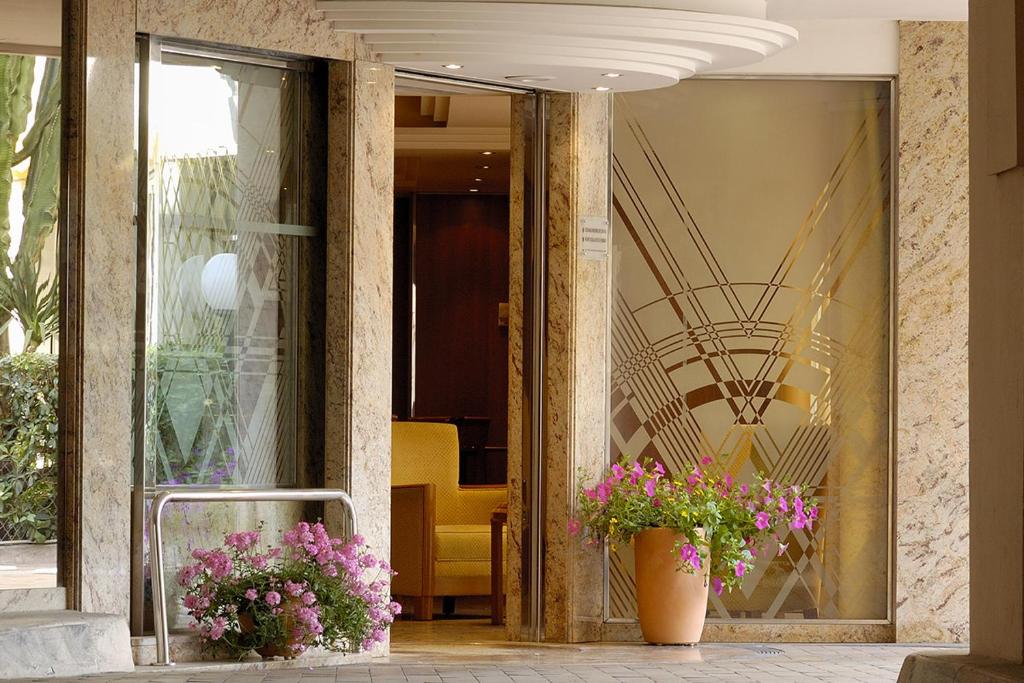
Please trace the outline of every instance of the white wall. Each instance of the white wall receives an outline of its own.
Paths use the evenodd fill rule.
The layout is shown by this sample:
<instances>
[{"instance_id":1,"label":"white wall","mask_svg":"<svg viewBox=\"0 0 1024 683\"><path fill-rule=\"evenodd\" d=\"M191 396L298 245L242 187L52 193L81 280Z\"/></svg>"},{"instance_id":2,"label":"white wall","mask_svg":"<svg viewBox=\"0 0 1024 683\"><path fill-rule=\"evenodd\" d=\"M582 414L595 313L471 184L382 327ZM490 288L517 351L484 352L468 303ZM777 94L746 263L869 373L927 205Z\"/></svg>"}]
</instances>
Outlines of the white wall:
<instances>
[{"instance_id":1,"label":"white wall","mask_svg":"<svg viewBox=\"0 0 1024 683\"><path fill-rule=\"evenodd\" d=\"M753 65L725 70L717 73L761 75L873 75L896 75L898 71L898 46L899 40L898 21L872 19L850 19L846 20L801 20L784 22L800 30L800 38L797 44Z\"/></svg>"}]
</instances>

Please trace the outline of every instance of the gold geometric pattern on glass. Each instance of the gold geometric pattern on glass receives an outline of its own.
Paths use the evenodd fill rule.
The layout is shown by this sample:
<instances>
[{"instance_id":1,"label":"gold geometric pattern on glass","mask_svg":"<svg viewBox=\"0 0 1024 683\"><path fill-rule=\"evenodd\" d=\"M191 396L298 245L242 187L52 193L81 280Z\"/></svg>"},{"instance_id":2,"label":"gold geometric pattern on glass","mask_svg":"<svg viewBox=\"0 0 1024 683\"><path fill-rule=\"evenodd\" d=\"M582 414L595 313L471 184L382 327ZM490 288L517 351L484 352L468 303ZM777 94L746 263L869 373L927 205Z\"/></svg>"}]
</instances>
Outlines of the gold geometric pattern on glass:
<instances>
[{"instance_id":1,"label":"gold geometric pattern on glass","mask_svg":"<svg viewBox=\"0 0 1024 683\"><path fill-rule=\"evenodd\" d=\"M811 530L785 531L783 555L759 563L738 592L710 598L709 617L769 619L886 619L888 611L889 526L890 130L889 83L878 82L688 81L672 88L616 96L614 151L614 279L612 334L612 457L655 457L676 473L688 471L706 454L716 458L714 468L748 483L757 469L774 478L809 484L822 504L822 520ZM631 549L621 547L611 555L608 611L611 619L635 618Z\"/></svg>"}]
</instances>

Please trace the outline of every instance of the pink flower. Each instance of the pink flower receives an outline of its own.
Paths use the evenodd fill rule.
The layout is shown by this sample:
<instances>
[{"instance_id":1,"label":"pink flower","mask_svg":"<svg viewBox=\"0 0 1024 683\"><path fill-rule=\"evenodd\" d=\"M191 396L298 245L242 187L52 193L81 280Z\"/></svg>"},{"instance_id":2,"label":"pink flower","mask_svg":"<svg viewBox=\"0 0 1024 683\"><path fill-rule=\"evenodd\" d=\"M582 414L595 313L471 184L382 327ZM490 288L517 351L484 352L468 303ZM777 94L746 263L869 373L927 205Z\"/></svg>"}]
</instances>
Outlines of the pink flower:
<instances>
[{"instance_id":1,"label":"pink flower","mask_svg":"<svg viewBox=\"0 0 1024 683\"><path fill-rule=\"evenodd\" d=\"M766 480L762 483L762 487L766 493L771 493L772 486L770 480Z\"/></svg>"},{"instance_id":2,"label":"pink flower","mask_svg":"<svg viewBox=\"0 0 1024 683\"><path fill-rule=\"evenodd\" d=\"M712 458L709 456L704 456L701 461L702 465L706 466L712 463Z\"/></svg>"},{"instance_id":3,"label":"pink flower","mask_svg":"<svg viewBox=\"0 0 1024 683\"><path fill-rule=\"evenodd\" d=\"M257 531L248 531L244 532L236 532L225 535L225 544L233 548L239 552L244 552L257 544L260 538L260 533Z\"/></svg>"},{"instance_id":4,"label":"pink flower","mask_svg":"<svg viewBox=\"0 0 1024 683\"><path fill-rule=\"evenodd\" d=\"M797 512L794 517L789 526L793 529L801 529L808 524L808 520L806 516L801 512Z\"/></svg>"},{"instance_id":5,"label":"pink flower","mask_svg":"<svg viewBox=\"0 0 1024 683\"><path fill-rule=\"evenodd\" d=\"M746 484L742 484L740 487L740 491L742 495L747 495L749 492L749 486Z\"/></svg>"},{"instance_id":6,"label":"pink flower","mask_svg":"<svg viewBox=\"0 0 1024 683\"><path fill-rule=\"evenodd\" d=\"M701 562L699 552L696 547L688 543L681 546L680 551L680 557L683 562L688 563L692 566L694 570L699 570L701 567Z\"/></svg>"},{"instance_id":7,"label":"pink flower","mask_svg":"<svg viewBox=\"0 0 1024 683\"><path fill-rule=\"evenodd\" d=\"M279 593L275 591L269 591L265 597L265 601L268 605L273 606L279 605L281 601L281 597Z\"/></svg>"},{"instance_id":8,"label":"pink flower","mask_svg":"<svg viewBox=\"0 0 1024 683\"><path fill-rule=\"evenodd\" d=\"M655 479L649 479L645 482L645 486L644 486L647 497L654 497L656 490L656 483L657 483Z\"/></svg>"},{"instance_id":9,"label":"pink flower","mask_svg":"<svg viewBox=\"0 0 1024 683\"><path fill-rule=\"evenodd\" d=\"M769 525L770 516L766 511L762 511L757 513L755 521L755 526L760 530L766 529Z\"/></svg>"},{"instance_id":10,"label":"pink flower","mask_svg":"<svg viewBox=\"0 0 1024 683\"><path fill-rule=\"evenodd\" d=\"M317 598L316 594L310 591L306 591L302 596L302 600L303 604L309 606L315 603Z\"/></svg>"},{"instance_id":11,"label":"pink flower","mask_svg":"<svg viewBox=\"0 0 1024 683\"><path fill-rule=\"evenodd\" d=\"M585 490L585 494L588 499L593 500L597 500L597 493L595 489L591 488Z\"/></svg>"},{"instance_id":12,"label":"pink flower","mask_svg":"<svg viewBox=\"0 0 1024 683\"><path fill-rule=\"evenodd\" d=\"M807 515L810 520L817 520L819 512L817 506L813 506L807 509Z\"/></svg>"},{"instance_id":13,"label":"pink flower","mask_svg":"<svg viewBox=\"0 0 1024 683\"><path fill-rule=\"evenodd\" d=\"M256 600L258 596L258 592L255 588L251 588L246 590L244 594L245 598L251 601Z\"/></svg>"},{"instance_id":14,"label":"pink flower","mask_svg":"<svg viewBox=\"0 0 1024 683\"><path fill-rule=\"evenodd\" d=\"M723 583L721 579L717 576L712 578L711 583L712 588L716 595L721 596L723 591Z\"/></svg>"},{"instance_id":15,"label":"pink flower","mask_svg":"<svg viewBox=\"0 0 1024 683\"><path fill-rule=\"evenodd\" d=\"M630 475L630 485L636 485L639 479L643 476L644 472L643 468L639 462L635 462Z\"/></svg>"},{"instance_id":16,"label":"pink flower","mask_svg":"<svg viewBox=\"0 0 1024 683\"><path fill-rule=\"evenodd\" d=\"M662 463L660 461L655 463L654 469L656 477L662 477L665 475L666 471Z\"/></svg>"},{"instance_id":17,"label":"pink flower","mask_svg":"<svg viewBox=\"0 0 1024 683\"><path fill-rule=\"evenodd\" d=\"M214 618L210 627L209 636L211 640L219 640L223 635L227 626L227 622L225 618L219 616Z\"/></svg>"},{"instance_id":18,"label":"pink flower","mask_svg":"<svg viewBox=\"0 0 1024 683\"><path fill-rule=\"evenodd\" d=\"M572 535L577 535L581 532L582 525L580 521L575 519L570 519L568 523L568 532Z\"/></svg>"},{"instance_id":19,"label":"pink flower","mask_svg":"<svg viewBox=\"0 0 1024 683\"><path fill-rule=\"evenodd\" d=\"M742 561L738 561L735 566L735 575L738 577L743 577L745 573L746 569L746 564Z\"/></svg>"},{"instance_id":20,"label":"pink flower","mask_svg":"<svg viewBox=\"0 0 1024 683\"><path fill-rule=\"evenodd\" d=\"M784 544L780 543L778 549L778 556L782 556L786 551L788 547L788 544Z\"/></svg>"},{"instance_id":21,"label":"pink flower","mask_svg":"<svg viewBox=\"0 0 1024 683\"><path fill-rule=\"evenodd\" d=\"M788 512L789 507L787 501L785 497L780 497L778 501L778 506L780 511L784 512Z\"/></svg>"},{"instance_id":22,"label":"pink flower","mask_svg":"<svg viewBox=\"0 0 1024 683\"><path fill-rule=\"evenodd\" d=\"M796 512L802 514L804 510L804 502L800 497L796 497L793 501L793 507Z\"/></svg>"},{"instance_id":23,"label":"pink flower","mask_svg":"<svg viewBox=\"0 0 1024 683\"><path fill-rule=\"evenodd\" d=\"M597 497L599 501L603 504L607 503L611 493L611 486L607 482L603 482L597 485Z\"/></svg>"},{"instance_id":24,"label":"pink flower","mask_svg":"<svg viewBox=\"0 0 1024 683\"><path fill-rule=\"evenodd\" d=\"M626 472L624 468L617 463L612 465L611 470L612 470L615 481L621 481L625 476Z\"/></svg>"}]
</instances>

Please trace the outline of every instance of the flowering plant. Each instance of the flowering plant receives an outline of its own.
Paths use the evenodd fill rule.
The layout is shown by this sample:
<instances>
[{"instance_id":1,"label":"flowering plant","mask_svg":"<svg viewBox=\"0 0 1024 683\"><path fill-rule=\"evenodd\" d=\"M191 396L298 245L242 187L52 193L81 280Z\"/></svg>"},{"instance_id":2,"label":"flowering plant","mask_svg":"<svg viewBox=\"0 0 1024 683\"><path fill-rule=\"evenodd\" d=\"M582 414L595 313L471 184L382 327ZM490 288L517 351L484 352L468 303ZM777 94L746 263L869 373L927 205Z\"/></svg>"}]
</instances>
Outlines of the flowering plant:
<instances>
[{"instance_id":1,"label":"flowering plant","mask_svg":"<svg viewBox=\"0 0 1024 683\"><path fill-rule=\"evenodd\" d=\"M786 550L775 530L787 527L794 529L811 528L820 514L816 500L806 497L806 487L780 484L757 474L755 485L737 484L729 474L719 478L706 470L713 460L706 457L686 477L669 477L662 463L620 461L612 466L594 487L580 486L577 497L577 516L569 521L569 532L583 536L590 544L599 545L606 541L628 543L635 535L648 528L671 528L683 538L675 546L680 568L690 574L707 568L713 590L718 594L739 586L743 577L759 555L763 554L770 538L774 540L779 556Z\"/></svg>"},{"instance_id":2,"label":"flowering plant","mask_svg":"<svg viewBox=\"0 0 1024 683\"><path fill-rule=\"evenodd\" d=\"M222 648L239 658L251 650L294 657L313 645L336 651L360 651L384 641L388 628L400 610L399 604L390 600L390 579L394 574L389 565L368 552L361 537L355 535L348 543L329 536L322 524L301 522L283 534L280 546L260 547L261 530L237 532L226 535L223 549L193 549L192 558L197 561L180 569L178 580L184 591L183 603L193 620L190 625L209 646Z\"/></svg>"}]
</instances>

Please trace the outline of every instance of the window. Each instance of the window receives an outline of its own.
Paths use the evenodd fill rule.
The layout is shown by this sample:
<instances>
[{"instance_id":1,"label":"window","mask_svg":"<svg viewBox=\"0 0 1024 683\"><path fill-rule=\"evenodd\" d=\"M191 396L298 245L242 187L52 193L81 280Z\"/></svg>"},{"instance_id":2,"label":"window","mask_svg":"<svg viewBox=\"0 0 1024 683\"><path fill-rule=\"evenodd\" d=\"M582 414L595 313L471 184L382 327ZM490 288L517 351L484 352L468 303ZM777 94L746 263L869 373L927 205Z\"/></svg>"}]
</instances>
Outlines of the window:
<instances>
[{"instance_id":1,"label":"window","mask_svg":"<svg viewBox=\"0 0 1024 683\"><path fill-rule=\"evenodd\" d=\"M890 549L889 545L891 102L889 81L698 80L662 90L618 95L615 100L614 187L614 289L612 335L612 457L657 457L676 473L690 471L704 455L716 458L715 468L749 484L756 469L774 478L809 484L822 504L822 521L811 530L790 531L782 554L749 573L741 591L711 597L709 616L724 618L888 619ZM609 617L633 619L632 560L622 548L610 557Z\"/></svg>"},{"instance_id":2,"label":"window","mask_svg":"<svg viewBox=\"0 0 1024 683\"><path fill-rule=\"evenodd\" d=\"M143 633L148 600L146 524L147 503L155 490L167 487L275 488L304 483L309 464L315 390L300 386L300 377L312 375L311 339L320 335L310 318L314 276L323 277L315 244L320 232L309 179L324 170L313 163L308 106L311 102L311 64L144 38L140 40L139 88L140 176L138 219L142 250L138 267L135 440L134 487L133 632ZM301 504L246 503L174 504L165 516L165 563L169 571L186 562L192 548L219 546L225 533L264 525L270 536L304 516ZM181 604L170 594L168 604Z\"/></svg>"}]
</instances>

